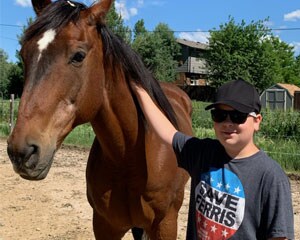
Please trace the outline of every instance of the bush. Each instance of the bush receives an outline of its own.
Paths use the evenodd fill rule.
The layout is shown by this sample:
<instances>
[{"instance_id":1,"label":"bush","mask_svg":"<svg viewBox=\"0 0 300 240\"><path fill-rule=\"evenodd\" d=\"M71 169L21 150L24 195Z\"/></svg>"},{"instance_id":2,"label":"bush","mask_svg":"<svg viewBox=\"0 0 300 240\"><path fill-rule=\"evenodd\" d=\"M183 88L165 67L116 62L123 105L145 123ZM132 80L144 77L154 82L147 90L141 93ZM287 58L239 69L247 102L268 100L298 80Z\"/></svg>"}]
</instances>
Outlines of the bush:
<instances>
[{"instance_id":1,"label":"bush","mask_svg":"<svg viewBox=\"0 0 300 240\"><path fill-rule=\"evenodd\" d=\"M289 110L285 111L264 109L262 113L263 117L263 122L262 120L260 134L267 136L270 138L292 138L298 140L300 140L300 112Z\"/></svg>"}]
</instances>

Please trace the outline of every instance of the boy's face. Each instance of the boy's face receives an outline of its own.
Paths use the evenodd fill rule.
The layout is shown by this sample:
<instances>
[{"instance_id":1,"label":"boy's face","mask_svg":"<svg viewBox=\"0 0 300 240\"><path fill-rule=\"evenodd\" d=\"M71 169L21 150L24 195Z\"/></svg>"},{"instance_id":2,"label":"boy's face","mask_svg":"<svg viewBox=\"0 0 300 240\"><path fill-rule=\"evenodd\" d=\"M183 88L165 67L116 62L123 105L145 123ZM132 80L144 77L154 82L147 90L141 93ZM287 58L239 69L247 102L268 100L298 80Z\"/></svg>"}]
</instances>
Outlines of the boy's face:
<instances>
[{"instance_id":1,"label":"boy's face","mask_svg":"<svg viewBox=\"0 0 300 240\"><path fill-rule=\"evenodd\" d=\"M254 133L259 130L260 123L263 117L258 113L256 117L254 117L249 115L244 123L238 124L232 122L229 116L222 122L214 122L214 128L216 136L223 146L229 155L234 155L238 154L242 152L246 154L256 147L253 141ZM231 111L236 110L231 107L227 105L220 104L216 108L227 111Z\"/></svg>"}]
</instances>

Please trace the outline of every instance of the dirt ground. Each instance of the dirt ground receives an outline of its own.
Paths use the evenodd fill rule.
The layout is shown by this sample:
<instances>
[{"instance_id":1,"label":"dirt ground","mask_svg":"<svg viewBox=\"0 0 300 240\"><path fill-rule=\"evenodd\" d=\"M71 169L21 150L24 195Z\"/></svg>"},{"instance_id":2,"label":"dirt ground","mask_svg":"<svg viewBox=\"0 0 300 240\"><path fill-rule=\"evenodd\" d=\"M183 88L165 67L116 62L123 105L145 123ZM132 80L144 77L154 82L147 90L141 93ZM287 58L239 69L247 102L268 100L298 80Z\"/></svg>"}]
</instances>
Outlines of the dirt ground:
<instances>
[{"instance_id":1,"label":"dirt ground","mask_svg":"<svg viewBox=\"0 0 300 240\"><path fill-rule=\"evenodd\" d=\"M94 239L92 229L92 212L86 198L85 187L85 169L88 153L87 149L64 147L57 152L53 165L46 179L41 181L34 182L25 180L19 177L14 171L6 153L6 141L0 138L0 240L90 240ZM300 239L300 178L292 175L291 179L293 199L296 235L294 239ZM187 184L184 203L180 211L178 223L178 240L185 240L186 222L188 207L189 186ZM133 239L130 233L127 233L122 240L129 240Z\"/></svg>"}]
</instances>

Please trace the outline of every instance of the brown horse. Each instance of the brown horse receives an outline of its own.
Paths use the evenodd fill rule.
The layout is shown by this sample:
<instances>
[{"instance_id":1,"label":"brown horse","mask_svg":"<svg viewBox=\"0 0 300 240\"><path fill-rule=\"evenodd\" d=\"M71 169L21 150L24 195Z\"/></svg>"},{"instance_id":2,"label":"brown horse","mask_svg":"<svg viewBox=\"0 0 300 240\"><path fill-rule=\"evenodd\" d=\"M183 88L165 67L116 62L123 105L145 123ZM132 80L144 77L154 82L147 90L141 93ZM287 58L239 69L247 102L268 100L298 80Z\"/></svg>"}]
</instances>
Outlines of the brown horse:
<instances>
[{"instance_id":1,"label":"brown horse","mask_svg":"<svg viewBox=\"0 0 300 240\"><path fill-rule=\"evenodd\" d=\"M159 85L134 51L108 29L105 24L105 16L112 4L112 0L104 0L89 7L71 1L31 0L38 16L35 22L25 32L21 52L25 67L25 84L19 108L18 118L14 129L8 140L8 153L15 171L23 178L31 180L39 180L45 178L51 166L54 155L67 135L79 124L90 122L96 135L89 157L86 172L88 200L93 209L93 226L96 239L105 239L110 240L121 239L128 230L135 227L142 228L150 239L177 239L177 216L183 200L184 187L188 177L184 170L178 168L173 150L163 144L147 125L130 87L130 81L140 84L146 89L169 119L182 131L192 135L191 120L191 103L186 94L175 86L166 84Z\"/></svg>"}]
</instances>

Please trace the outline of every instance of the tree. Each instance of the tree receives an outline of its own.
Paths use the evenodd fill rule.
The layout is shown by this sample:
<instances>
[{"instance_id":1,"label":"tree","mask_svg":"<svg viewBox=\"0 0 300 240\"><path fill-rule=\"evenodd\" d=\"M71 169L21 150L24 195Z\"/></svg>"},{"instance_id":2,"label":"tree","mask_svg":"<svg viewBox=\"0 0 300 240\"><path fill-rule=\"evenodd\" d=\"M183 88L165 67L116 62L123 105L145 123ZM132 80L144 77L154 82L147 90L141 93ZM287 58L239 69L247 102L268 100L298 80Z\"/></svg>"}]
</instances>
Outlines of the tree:
<instances>
[{"instance_id":1,"label":"tree","mask_svg":"<svg viewBox=\"0 0 300 240\"><path fill-rule=\"evenodd\" d=\"M24 79L23 74L23 64L20 60L18 63L12 65L9 71L8 76L9 83L7 88L9 93L12 93L16 95L16 97L21 97L23 90Z\"/></svg>"},{"instance_id":2,"label":"tree","mask_svg":"<svg viewBox=\"0 0 300 240\"><path fill-rule=\"evenodd\" d=\"M131 43L131 31L129 27L125 26L124 27L124 22L121 16L117 14L116 9L114 4L113 3L106 17L106 22L109 27L112 31L114 33L120 37L127 43Z\"/></svg>"},{"instance_id":3,"label":"tree","mask_svg":"<svg viewBox=\"0 0 300 240\"><path fill-rule=\"evenodd\" d=\"M270 37L272 38L266 40L267 43L271 44L272 48L274 63L274 82L277 83L288 83L293 84L296 80L297 82L297 77L295 69L296 60L294 57L293 47L282 41L277 37Z\"/></svg>"},{"instance_id":4,"label":"tree","mask_svg":"<svg viewBox=\"0 0 300 240\"><path fill-rule=\"evenodd\" d=\"M9 93L11 94L15 94L17 97L21 97L23 89L24 81L24 69L23 62L20 55L20 51L16 49L16 57L17 61L16 62L10 69L8 76L9 83L7 88ZM22 45L22 39L25 32L28 26L32 23L33 23L33 19L30 17L27 21L27 25L23 26L22 32L20 36L19 34L17 37L20 45Z\"/></svg>"},{"instance_id":5,"label":"tree","mask_svg":"<svg viewBox=\"0 0 300 240\"><path fill-rule=\"evenodd\" d=\"M220 24L220 30L215 30L210 31L211 37L209 42L210 48L207 53L206 57L210 73L209 78L212 85L217 87L230 80L241 78L252 83L261 91L275 83L280 82L285 82L290 83L294 81L295 75L294 67L292 67L294 63L292 48L272 35L271 30L263 24L267 19L263 21L252 22L247 26L244 20L240 24L236 24L233 18L229 16L229 22L225 24Z\"/></svg>"},{"instance_id":6,"label":"tree","mask_svg":"<svg viewBox=\"0 0 300 240\"><path fill-rule=\"evenodd\" d=\"M144 20L142 19L140 20L138 20L135 25L134 28L133 32L134 34L134 39L138 38L136 37L143 34L146 34L147 31L144 24Z\"/></svg>"},{"instance_id":7,"label":"tree","mask_svg":"<svg viewBox=\"0 0 300 240\"><path fill-rule=\"evenodd\" d=\"M295 62L295 67L294 65L296 79L295 82L296 85L300 87L300 54L296 57Z\"/></svg>"},{"instance_id":8,"label":"tree","mask_svg":"<svg viewBox=\"0 0 300 240\"><path fill-rule=\"evenodd\" d=\"M8 56L6 52L2 49L0 49L0 98L3 97L7 97L8 95L8 83L9 85L8 76L9 70L11 66L11 63L8 62Z\"/></svg>"},{"instance_id":9,"label":"tree","mask_svg":"<svg viewBox=\"0 0 300 240\"><path fill-rule=\"evenodd\" d=\"M143 23L140 20L135 26L135 38L133 42L132 46L141 56L146 66L151 69L154 75L158 80L168 82L173 82L176 77L177 59L180 52L180 48L177 42L173 32L166 24L161 23L157 25L153 32L144 31Z\"/></svg>"}]
</instances>

